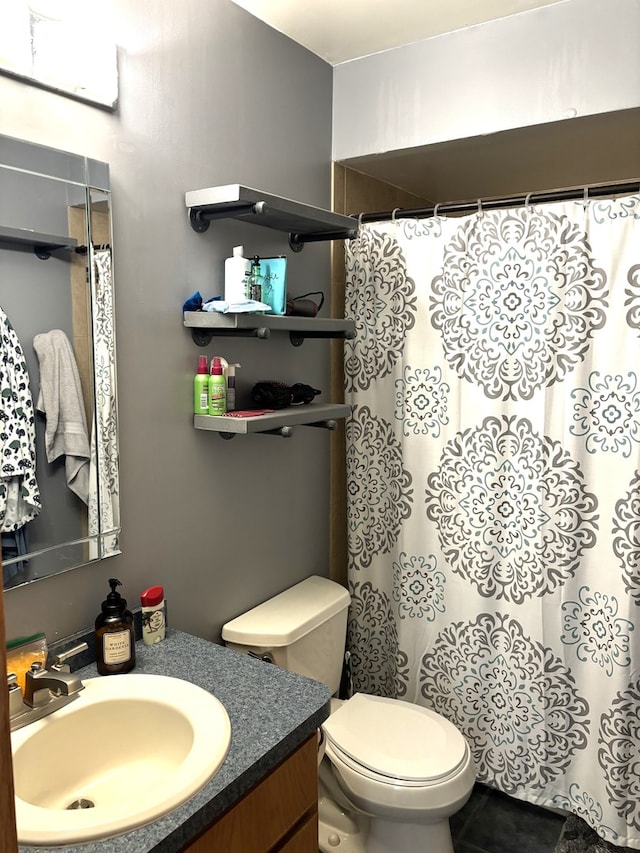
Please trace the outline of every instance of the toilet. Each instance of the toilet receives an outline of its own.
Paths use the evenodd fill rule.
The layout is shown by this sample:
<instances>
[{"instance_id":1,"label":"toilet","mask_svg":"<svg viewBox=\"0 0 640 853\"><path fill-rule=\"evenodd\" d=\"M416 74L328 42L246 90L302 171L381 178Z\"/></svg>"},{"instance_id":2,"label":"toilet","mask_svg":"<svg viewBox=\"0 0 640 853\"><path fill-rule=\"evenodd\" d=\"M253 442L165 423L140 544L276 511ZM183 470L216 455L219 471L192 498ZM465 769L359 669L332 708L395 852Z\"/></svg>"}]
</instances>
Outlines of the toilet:
<instances>
[{"instance_id":1,"label":"toilet","mask_svg":"<svg viewBox=\"0 0 640 853\"><path fill-rule=\"evenodd\" d=\"M448 821L468 800L476 778L468 744L453 724L431 710L405 701L357 693L345 700L331 699L331 714L322 726L319 753L319 850L328 853L454 853ZM335 698L341 679L350 596L344 587L324 577L312 576L223 625L222 636L227 646L241 652L251 653L273 663L326 684Z\"/></svg>"}]
</instances>

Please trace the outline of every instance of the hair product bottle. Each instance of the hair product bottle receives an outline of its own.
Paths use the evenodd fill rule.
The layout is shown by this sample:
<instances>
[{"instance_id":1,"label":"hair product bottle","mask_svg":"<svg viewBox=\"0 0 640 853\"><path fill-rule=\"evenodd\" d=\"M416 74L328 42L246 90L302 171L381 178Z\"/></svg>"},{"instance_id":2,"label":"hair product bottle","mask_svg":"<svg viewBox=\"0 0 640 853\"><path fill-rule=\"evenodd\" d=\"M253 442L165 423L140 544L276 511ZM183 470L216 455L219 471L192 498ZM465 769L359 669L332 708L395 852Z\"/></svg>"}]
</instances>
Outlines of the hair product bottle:
<instances>
[{"instance_id":1,"label":"hair product bottle","mask_svg":"<svg viewBox=\"0 0 640 853\"><path fill-rule=\"evenodd\" d=\"M99 673L103 675L128 673L135 665L135 640L133 620L133 614L127 608L127 602L117 591L117 587L122 585L118 579L112 578L109 582L111 591L101 605L102 611L95 620L96 665Z\"/></svg>"},{"instance_id":2,"label":"hair product bottle","mask_svg":"<svg viewBox=\"0 0 640 853\"><path fill-rule=\"evenodd\" d=\"M250 260L243 257L244 250L244 246L237 246L233 248L233 255L225 260L224 271L224 300L229 303L237 303L245 301L247 297L246 292L247 283L251 268L251 264Z\"/></svg>"},{"instance_id":3,"label":"hair product bottle","mask_svg":"<svg viewBox=\"0 0 640 853\"><path fill-rule=\"evenodd\" d=\"M228 412L236 410L236 369L242 366L238 363L234 363L232 364L227 364L224 368L224 374L226 378L226 408Z\"/></svg>"},{"instance_id":4,"label":"hair product bottle","mask_svg":"<svg viewBox=\"0 0 640 853\"><path fill-rule=\"evenodd\" d=\"M224 415L226 412L226 380L223 374L223 369L220 357L213 357L211 364L211 372L208 381L208 414L215 416Z\"/></svg>"},{"instance_id":5,"label":"hair product bottle","mask_svg":"<svg viewBox=\"0 0 640 853\"><path fill-rule=\"evenodd\" d=\"M208 367L206 354L199 356L197 373L194 377L194 414L208 414Z\"/></svg>"}]
</instances>

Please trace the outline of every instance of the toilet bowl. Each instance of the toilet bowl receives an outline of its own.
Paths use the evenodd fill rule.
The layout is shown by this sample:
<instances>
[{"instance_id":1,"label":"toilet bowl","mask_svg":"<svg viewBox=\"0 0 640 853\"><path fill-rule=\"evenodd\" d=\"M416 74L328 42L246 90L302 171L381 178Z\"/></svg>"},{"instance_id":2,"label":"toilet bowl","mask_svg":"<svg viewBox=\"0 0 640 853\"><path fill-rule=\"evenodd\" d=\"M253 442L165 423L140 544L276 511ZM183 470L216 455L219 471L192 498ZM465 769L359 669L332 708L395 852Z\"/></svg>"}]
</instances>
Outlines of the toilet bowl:
<instances>
[{"instance_id":1,"label":"toilet bowl","mask_svg":"<svg viewBox=\"0 0 640 853\"><path fill-rule=\"evenodd\" d=\"M331 699L331 714L322 726L319 756L319 846L321 853L453 853L448 819L467 802L476 778L468 744L454 725L433 711L406 701L357 693L345 701ZM326 683L335 696L339 688L350 598L346 589L326 578L312 576L224 625L221 634L227 645L244 653L250 652L291 670Z\"/></svg>"},{"instance_id":2,"label":"toilet bowl","mask_svg":"<svg viewBox=\"0 0 640 853\"><path fill-rule=\"evenodd\" d=\"M389 853L393 851L423 851L427 853L453 853L448 819L468 801L475 781L475 773L468 745L456 728L444 718L428 709L404 701L360 694L356 694L335 711L323 725L326 756L345 804L351 806L355 814L367 816L367 822L355 820L365 853ZM335 844L322 852L341 849Z\"/></svg>"}]
</instances>

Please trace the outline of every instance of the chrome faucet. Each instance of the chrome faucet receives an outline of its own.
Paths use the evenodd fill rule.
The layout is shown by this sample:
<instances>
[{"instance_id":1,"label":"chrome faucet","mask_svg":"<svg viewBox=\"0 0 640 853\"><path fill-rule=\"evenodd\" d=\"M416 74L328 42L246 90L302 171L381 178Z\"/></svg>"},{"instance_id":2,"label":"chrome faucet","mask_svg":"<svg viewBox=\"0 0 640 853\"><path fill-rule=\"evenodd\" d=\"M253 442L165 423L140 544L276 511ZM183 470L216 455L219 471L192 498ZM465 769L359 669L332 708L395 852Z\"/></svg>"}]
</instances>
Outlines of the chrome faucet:
<instances>
[{"instance_id":1,"label":"chrome faucet","mask_svg":"<svg viewBox=\"0 0 640 853\"><path fill-rule=\"evenodd\" d=\"M80 678L75 674L57 671L49 671L39 662L33 662L30 670L25 673L25 686L23 703L31 708L40 707L49 703L52 699L61 696L72 697L84 688Z\"/></svg>"}]
</instances>

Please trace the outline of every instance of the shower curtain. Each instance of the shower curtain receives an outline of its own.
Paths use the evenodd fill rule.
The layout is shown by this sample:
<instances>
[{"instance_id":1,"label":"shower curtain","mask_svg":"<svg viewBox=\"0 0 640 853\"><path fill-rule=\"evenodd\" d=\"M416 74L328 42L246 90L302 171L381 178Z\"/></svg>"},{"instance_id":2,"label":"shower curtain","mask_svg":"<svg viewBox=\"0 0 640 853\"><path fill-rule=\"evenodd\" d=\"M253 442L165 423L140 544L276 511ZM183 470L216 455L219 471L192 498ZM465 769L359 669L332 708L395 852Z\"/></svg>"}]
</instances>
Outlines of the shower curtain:
<instances>
[{"instance_id":1,"label":"shower curtain","mask_svg":"<svg viewBox=\"0 0 640 853\"><path fill-rule=\"evenodd\" d=\"M115 337L113 329L115 320L113 302L112 263L111 248L107 247L92 247L92 260L94 265L93 286L93 324L96 420L92 431L90 479L89 526L91 557L95 559L120 554L119 539L120 527L117 428Z\"/></svg>"},{"instance_id":2,"label":"shower curtain","mask_svg":"<svg viewBox=\"0 0 640 853\"><path fill-rule=\"evenodd\" d=\"M508 210L481 210L469 216L406 219L361 226L358 237L346 245L346 316L356 320L356 338L345 343L346 394L353 410L346 423L350 613L348 642L354 690L412 701L440 712L457 726L471 746L479 781L525 801L576 813L611 843L640 848L640 195L621 198L524 206Z\"/></svg>"}]
</instances>

